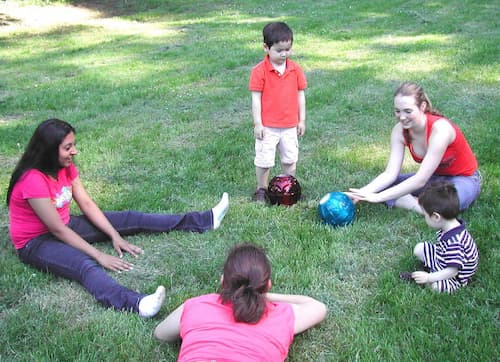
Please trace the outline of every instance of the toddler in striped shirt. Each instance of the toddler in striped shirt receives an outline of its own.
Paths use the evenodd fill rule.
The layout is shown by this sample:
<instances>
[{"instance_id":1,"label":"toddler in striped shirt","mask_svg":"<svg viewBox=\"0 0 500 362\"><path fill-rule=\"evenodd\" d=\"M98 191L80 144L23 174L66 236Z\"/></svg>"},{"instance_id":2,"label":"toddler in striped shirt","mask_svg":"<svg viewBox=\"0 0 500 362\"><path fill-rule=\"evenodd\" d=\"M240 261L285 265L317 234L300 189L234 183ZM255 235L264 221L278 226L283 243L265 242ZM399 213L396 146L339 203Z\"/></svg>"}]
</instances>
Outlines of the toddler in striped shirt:
<instances>
[{"instance_id":1,"label":"toddler in striped shirt","mask_svg":"<svg viewBox=\"0 0 500 362\"><path fill-rule=\"evenodd\" d=\"M414 255L423 262L426 271L416 271L412 273L402 273L401 278L406 279L413 279L416 283L428 285L437 291L451 293L466 285L477 270L479 257L476 243L466 228L464 222L457 218L459 211L459 203L456 189L452 184L444 182L435 182L426 187L419 197L418 201L424 212L427 225L438 230L436 243L426 242L419 242L414 249Z\"/></svg>"}]
</instances>

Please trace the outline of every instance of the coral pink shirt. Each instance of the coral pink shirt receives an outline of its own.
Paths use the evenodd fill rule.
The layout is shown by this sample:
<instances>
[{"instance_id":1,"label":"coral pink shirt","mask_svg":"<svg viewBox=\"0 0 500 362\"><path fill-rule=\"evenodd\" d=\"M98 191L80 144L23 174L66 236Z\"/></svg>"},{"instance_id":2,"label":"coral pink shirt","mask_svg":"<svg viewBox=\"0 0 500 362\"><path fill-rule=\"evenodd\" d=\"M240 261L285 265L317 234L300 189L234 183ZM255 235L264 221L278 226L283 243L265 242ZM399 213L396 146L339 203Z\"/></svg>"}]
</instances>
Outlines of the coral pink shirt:
<instances>
[{"instance_id":1,"label":"coral pink shirt","mask_svg":"<svg viewBox=\"0 0 500 362\"><path fill-rule=\"evenodd\" d=\"M252 70L249 83L249 91L262 92L261 105L261 117L263 126L275 128L291 128L298 126L299 118L298 91L308 88L306 78L300 66L287 58L285 71L282 76L276 71L270 62L268 54L265 59L255 66Z\"/></svg>"},{"instance_id":2,"label":"coral pink shirt","mask_svg":"<svg viewBox=\"0 0 500 362\"><path fill-rule=\"evenodd\" d=\"M479 166L476 158L463 134L457 125L442 116L426 113L427 120L426 131L426 142L428 142L434 122L439 119L446 119L454 129L456 134L455 140L447 148L439 165L434 174L448 176L470 176L474 174ZM413 159L418 163L421 163L423 159L414 153L411 143L408 146Z\"/></svg>"},{"instance_id":3,"label":"coral pink shirt","mask_svg":"<svg viewBox=\"0 0 500 362\"><path fill-rule=\"evenodd\" d=\"M35 169L30 169L23 174L13 188L9 204L9 229L12 242L15 248L19 249L23 247L32 239L49 231L47 227L36 214L29 204L27 199L42 198L49 198L52 202L59 214L63 223L68 224L70 217L70 205L72 198L72 182L78 175L78 169L73 165L60 169L57 176L57 180Z\"/></svg>"},{"instance_id":4,"label":"coral pink shirt","mask_svg":"<svg viewBox=\"0 0 500 362\"><path fill-rule=\"evenodd\" d=\"M232 306L222 304L218 294L207 294L185 301L180 323L180 335L182 339L182 344L178 361L185 362L215 361L220 362L263 362L267 361L271 362L284 361L287 356L289 347L293 340L295 319L292 307L287 303L267 303L267 311L260 321L256 324L241 323L235 322L232 312Z\"/></svg>"}]
</instances>

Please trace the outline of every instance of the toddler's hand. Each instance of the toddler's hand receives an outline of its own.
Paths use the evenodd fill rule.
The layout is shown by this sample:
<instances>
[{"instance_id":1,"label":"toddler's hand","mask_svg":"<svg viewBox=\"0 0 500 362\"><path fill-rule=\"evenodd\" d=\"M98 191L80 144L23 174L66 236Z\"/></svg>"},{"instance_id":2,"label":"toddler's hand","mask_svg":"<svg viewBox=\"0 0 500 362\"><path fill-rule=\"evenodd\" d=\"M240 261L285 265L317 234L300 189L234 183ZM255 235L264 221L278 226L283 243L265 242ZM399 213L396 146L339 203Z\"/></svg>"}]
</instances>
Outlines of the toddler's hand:
<instances>
[{"instance_id":1,"label":"toddler's hand","mask_svg":"<svg viewBox=\"0 0 500 362\"><path fill-rule=\"evenodd\" d=\"M299 136L303 136L305 133L306 128L305 121L302 121L301 123L300 121L297 127L297 135Z\"/></svg>"},{"instance_id":2,"label":"toddler's hand","mask_svg":"<svg viewBox=\"0 0 500 362\"><path fill-rule=\"evenodd\" d=\"M428 284L429 282L429 273L422 271L416 271L412 273L412 276L416 283L421 284Z\"/></svg>"},{"instance_id":3,"label":"toddler's hand","mask_svg":"<svg viewBox=\"0 0 500 362\"><path fill-rule=\"evenodd\" d=\"M254 137L257 139L262 140L264 136L265 127L261 125L255 125L254 128Z\"/></svg>"}]
</instances>

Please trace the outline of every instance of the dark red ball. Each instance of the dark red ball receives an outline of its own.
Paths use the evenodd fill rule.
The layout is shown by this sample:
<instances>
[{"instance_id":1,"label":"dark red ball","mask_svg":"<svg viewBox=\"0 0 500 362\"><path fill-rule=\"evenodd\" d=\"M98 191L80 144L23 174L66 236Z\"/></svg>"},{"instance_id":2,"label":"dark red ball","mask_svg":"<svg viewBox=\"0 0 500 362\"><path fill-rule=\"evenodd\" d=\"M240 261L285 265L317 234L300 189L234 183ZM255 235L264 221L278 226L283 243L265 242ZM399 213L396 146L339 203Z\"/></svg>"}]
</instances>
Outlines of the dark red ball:
<instances>
[{"instance_id":1,"label":"dark red ball","mask_svg":"<svg viewBox=\"0 0 500 362\"><path fill-rule=\"evenodd\" d=\"M279 175L272 178L269 184L267 192L267 197L269 201L272 205L284 205L289 206L293 205L298 202L301 196L301 187L298 181L294 176L290 175Z\"/></svg>"}]
</instances>

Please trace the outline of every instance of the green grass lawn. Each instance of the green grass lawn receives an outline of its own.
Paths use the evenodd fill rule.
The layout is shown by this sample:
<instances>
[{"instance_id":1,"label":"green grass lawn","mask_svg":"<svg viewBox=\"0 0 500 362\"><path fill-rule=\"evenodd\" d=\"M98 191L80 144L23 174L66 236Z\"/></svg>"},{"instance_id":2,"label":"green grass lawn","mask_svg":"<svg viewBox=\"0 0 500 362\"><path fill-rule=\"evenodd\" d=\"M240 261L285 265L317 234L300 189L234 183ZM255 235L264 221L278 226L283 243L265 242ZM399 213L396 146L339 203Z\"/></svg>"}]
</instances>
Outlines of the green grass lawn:
<instances>
[{"instance_id":1,"label":"green grass lawn","mask_svg":"<svg viewBox=\"0 0 500 362\"><path fill-rule=\"evenodd\" d=\"M499 361L499 248L500 108L499 25L500 5L494 1L465 0L445 1L360 1L157 0L69 1L61 2L41 1L0 1L0 361L175 361L180 344L164 345L151 338L155 325L187 297L216 291L226 250L244 239L265 247L273 264L273 291L307 294L325 302L330 312L321 325L295 338L288 361ZM103 210L133 209L171 213L212 208L225 190L230 194L231 208L220 230L203 234L179 233L134 236L127 239L145 249L132 272L114 275L121 283L149 294L161 283L167 288L167 299L158 316L149 320L103 308L77 284L38 271L18 261L8 235L8 217L4 200L10 175L36 125L50 116L63 119L76 126L79 154L77 161L85 186ZM481 196L463 216L480 249L480 267L471 285L451 296L399 281L398 272L420 267L411 253L417 241L434 240L434 233L418 215L377 205L358 204L356 223L336 230L319 222L316 205L325 193L363 185L385 168L390 131L394 123L392 95L398 83L406 79L422 83L435 106L462 128L479 160L484 182ZM306 135L301 139L298 174L306 200L290 208L255 205L250 199L255 187L250 93L247 88L250 69L263 58L261 27L271 20L286 21L294 31L294 59L301 64L308 78ZM415 170L413 162L405 162L405 170ZM112 253L108 243L97 246Z\"/></svg>"}]
</instances>

